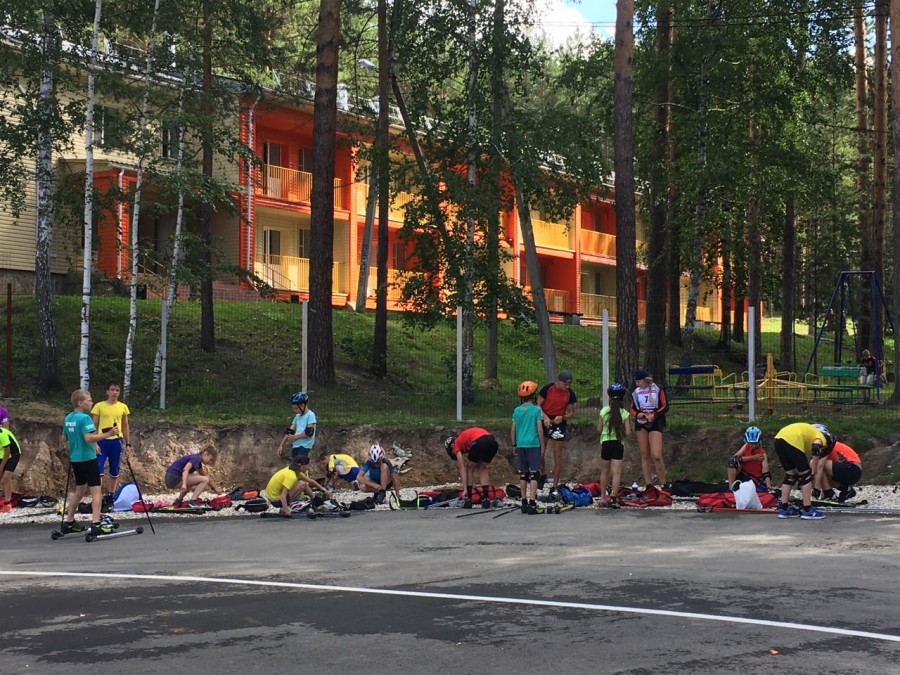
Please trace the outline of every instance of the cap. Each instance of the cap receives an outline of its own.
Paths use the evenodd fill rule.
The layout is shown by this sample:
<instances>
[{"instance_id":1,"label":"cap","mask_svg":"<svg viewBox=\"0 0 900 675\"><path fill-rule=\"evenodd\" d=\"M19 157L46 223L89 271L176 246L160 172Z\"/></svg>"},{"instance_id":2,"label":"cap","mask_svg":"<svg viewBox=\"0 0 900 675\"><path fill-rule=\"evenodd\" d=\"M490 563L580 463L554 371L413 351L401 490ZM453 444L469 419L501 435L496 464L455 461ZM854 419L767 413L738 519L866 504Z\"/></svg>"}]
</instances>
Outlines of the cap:
<instances>
[{"instance_id":1,"label":"cap","mask_svg":"<svg viewBox=\"0 0 900 675\"><path fill-rule=\"evenodd\" d=\"M561 381L571 383L573 378L571 373L567 371L560 371L557 377L558 380Z\"/></svg>"},{"instance_id":2,"label":"cap","mask_svg":"<svg viewBox=\"0 0 900 675\"><path fill-rule=\"evenodd\" d=\"M634 371L633 378L635 380L642 380L647 379L652 377L644 368L639 368Z\"/></svg>"}]
</instances>

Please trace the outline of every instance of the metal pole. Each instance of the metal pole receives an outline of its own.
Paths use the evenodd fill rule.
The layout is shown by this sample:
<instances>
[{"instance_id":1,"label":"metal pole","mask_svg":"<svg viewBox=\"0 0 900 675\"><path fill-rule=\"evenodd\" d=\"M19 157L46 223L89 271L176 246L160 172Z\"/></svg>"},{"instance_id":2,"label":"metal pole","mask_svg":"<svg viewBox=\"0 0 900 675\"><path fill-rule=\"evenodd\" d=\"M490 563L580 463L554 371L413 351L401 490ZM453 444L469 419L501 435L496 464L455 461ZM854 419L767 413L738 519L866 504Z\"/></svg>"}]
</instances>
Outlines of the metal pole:
<instances>
[{"instance_id":1,"label":"metal pole","mask_svg":"<svg viewBox=\"0 0 900 675\"><path fill-rule=\"evenodd\" d=\"M756 308L752 306L748 308L748 349L747 353L748 371L748 422L753 423L755 420L756 386L755 349L756 351L755 338L756 316Z\"/></svg>"},{"instance_id":2,"label":"metal pole","mask_svg":"<svg viewBox=\"0 0 900 675\"><path fill-rule=\"evenodd\" d=\"M307 391L308 357L308 300L302 303L302 331L301 348L302 352L301 357L301 391Z\"/></svg>"},{"instance_id":3,"label":"metal pole","mask_svg":"<svg viewBox=\"0 0 900 675\"><path fill-rule=\"evenodd\" d=\"M458 422L462 422L462 373L463 351L463 310L462 306L457 306L456 337L456 418Z\"/></svg>"},{"instance_id":4,"label":"metal pole","mask_svg":"<svg viewBox=\"0 0 900 675\"><path fill-rule=\"evenodd\" d=\"M167 402L167 329L168 321L164 319L161 323L160 344L159 352L160 356L160 381L159 404L160 410L165 410ZM163 309L163 313L165 316L166 297L162 299Z\"/></svg>"},{"instance_id":5,"label":"metal pole","mask_svg":"<svg viewBox=\"0 0 900 675\"><path fill-rule=\"evenodd\" d=\"M609 397L607 391L609 384L609 314L608 309L602 309L602 352L601 356L602 368L602 395L603 407L609 406Z\"/></svg>"}]
</instances>

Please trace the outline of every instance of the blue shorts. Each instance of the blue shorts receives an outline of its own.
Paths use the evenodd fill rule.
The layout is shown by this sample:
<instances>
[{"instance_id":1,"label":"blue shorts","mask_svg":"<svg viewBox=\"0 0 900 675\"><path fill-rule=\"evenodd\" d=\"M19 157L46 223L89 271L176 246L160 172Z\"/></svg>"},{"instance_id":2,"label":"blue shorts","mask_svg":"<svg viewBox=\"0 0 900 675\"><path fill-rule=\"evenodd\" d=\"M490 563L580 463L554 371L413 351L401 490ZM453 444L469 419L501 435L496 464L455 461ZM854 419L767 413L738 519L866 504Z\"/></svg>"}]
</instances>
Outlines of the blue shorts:
<instances>
[{"instance_id":1,"label":"blue shorts","mask_svg":"<svg viewBox=\"0 0 900 675\"><path fill-rule=\"evenodd\" d=\"M364 466L360 471L371 481L377 483L381 483L381 469L369 466ZM391 465L390 470L390 474L392 475L397 473L397 469Z\"/></svg>"},{"instance_id":2,"label":"blue shorts","mask_svg":"<svg viewBox=\"0 0 900 675\"><path fill-rule=\"evenodd\" d=\"M100 475L104 475L107 459L109 464L109 476L115 478L119 476L120 472L120 465L123 448L121 438L115 439L105 439L97 442L99 450L98 458L98 463Z\"/></svg>"},{"instance_id":3,"label":"blue shorts","mask_svg":"<svg viewBox=\"0 0 900 675\"><path fill-rule=\"evenodd\" d=\"M311 448L301 447L292 448L291 455L292 462L296 462L302 465L307 465L311 461L309 460Z\"/></svg>"},{"instance_id":4,"label":"blue shorts","mask_svg":"<svg viewBox=\"0 0 900 675\"><path fill-rule=\"evenodd\" d=\"M355 481L360 472L360 469L356 467L349 469L345 475L341 476L341 478L348 482Z\"/></svg>"},{"instance_id":5,"label":"blue shorts","mask_svg":"<svg viewBox=\"0 0 900 675\"><path fill-rule=\"evenodd\" d=\"M534 472L540 472L541 468L541 447L531 448L521 448L517 448L516 469L519 473Z\"/></svg>"}]
</instances>

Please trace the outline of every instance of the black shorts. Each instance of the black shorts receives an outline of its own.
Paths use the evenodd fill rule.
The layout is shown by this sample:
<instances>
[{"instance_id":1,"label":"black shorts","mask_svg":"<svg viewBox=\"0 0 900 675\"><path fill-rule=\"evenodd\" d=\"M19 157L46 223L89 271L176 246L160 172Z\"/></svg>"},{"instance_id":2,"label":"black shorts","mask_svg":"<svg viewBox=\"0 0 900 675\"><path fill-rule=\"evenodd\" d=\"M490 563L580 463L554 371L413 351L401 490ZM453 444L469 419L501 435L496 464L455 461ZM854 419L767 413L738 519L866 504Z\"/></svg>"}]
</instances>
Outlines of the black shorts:
<instances>
[{"instance_id":1,"label":"black shorts","mask_svg":"<svg viewBox=\"0 0 900 675\"><path fill-rule=\"evenodd\" d=\"M849 462L832 462L832 476L834 481L844 487L848 487L857 483L860 479L862 475L862 468L857 464Z\"/></svg>"},{"instance_id":2,"label":"black shorts","mask_svg":"<svg viewBox=\"0 0 900 675\"><path fill-rule=\"evenodd\" d=\"M182 482L182 475L172 472L167 472L165 475L165 486L169 489L173 489L180 486Z\"/></svg>"},{"instance_id":3,"label":"black shorts","mask_svg":"<svg viewBox=\"0 0 900 675\"><path fill-rule=\"evenodd\" d=\"M498 449L498 442L493 436L488 434L479 438L471 444L466 458L471 462L489 464L497 453Z\"/></svg>"},{"instance_id":4,"label":"black shorts","mask_svg":"<svg viewBox=\"0 0 900 675\"><path fill-rule=\"evenodd\" d=\"M21 454L17 453L10 456L3 470L3 473L9 472L10 473L14 473L17 467Z\"/></svg>"},{"instance_id":5,"label":"black shorts","mask_svg":"<svg viewBox=\"0 0 900 675\"><path fill-rule=\"evenodd\" d=\"M601 443L601 460L605 461L618 460L622 460L624 456L624 446L622 442L618 440L608 440Z\"/></svg>"},{"instance_id":6,"label":"black shorts","mask_svg":"<svg viewBox=\"0 0 900 675\"><path fill-rule=\"evenodd\" d=\"M809 457L800 450L793 446L783 439L775 439L774 448L781 464L785 471L795 470L799 473L805 473L810 471Z\"/></svg>"},{"instance_id":7,"label":"black shorts","mask_svg":"<svg viewBox=\"0 0 900 675\"><path fill-rule=\"evenodd\" d=\"M570 438L567 429L567 420L564 420L557 424L552 424L548 427L545 427L545 436L547 437L548 441L553 440L564 442ZM554 433L562 435L562 438L553 438Z\"/></svg>"},{"instance_id":8,"label":"black shorts","mask_svg":"<svg viewBox=\"0 0 900 675\"><path fill-rule=\"evenodd\" d=\"M98 460L94 459L71 463L76 486L98 487L101 485Z\"/></svg>"},{"instance_id":9,"label":"black shorts","mask_svg":"<svg viewBox=\"0 0 900 675\"><path fill-rule=\"evenodd\" d=\"M648 423L644 421L638 420L635 421L635 427L636 431L656 431L661 433L666 427L665 414L659 414L654 417L653 421Z\"/></svg>"}]
</instances>

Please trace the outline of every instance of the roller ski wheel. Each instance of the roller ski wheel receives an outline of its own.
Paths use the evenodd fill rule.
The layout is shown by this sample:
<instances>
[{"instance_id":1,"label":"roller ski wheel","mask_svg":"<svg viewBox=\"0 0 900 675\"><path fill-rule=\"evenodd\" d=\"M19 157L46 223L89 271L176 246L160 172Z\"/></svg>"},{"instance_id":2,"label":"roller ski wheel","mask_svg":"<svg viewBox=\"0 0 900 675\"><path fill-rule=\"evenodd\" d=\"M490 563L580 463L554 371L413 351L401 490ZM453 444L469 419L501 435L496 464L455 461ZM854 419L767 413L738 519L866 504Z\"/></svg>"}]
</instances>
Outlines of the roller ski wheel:
<instances>
[{"instance_id":1,"label":"roller ski wheel","mask_svg":"<svg viewBox=\"0 0 900 675\"><path fill-rule=\"evenodd\" d=\"M139 526L130 530L121 530L106 534L96 534L89 531L85 534L85 541L89 543L102 540L107 539L143 534L144 530L142 526Z\"/></svg>"},{"instance_id":2,"label":"roller ski wheel","mask_svg":"<svg viewBox=\"0 0 900 675\"><path fill-rule=\"evenodd\" d=\"M311 509L306 512L307 519L312 520L316 520L317 516L317 513L313 510Z\"/></svg>"},{"instance_id":3,"label":"roller ski wheel","mask_svg":"<svg viewBox=\"0 0 900 675\"><path fill-rule=\"evenodd\" d=\"M64 536L61 532L57 531L52 531L51 534L51 539L54 541L58 540Z\"/></svg>"},{"instance_id":4,"label":"roller ski wheel","mask_svg":"<svg viewBox=\"0 0 900 675\"><path fill-rule=\"evenodd\" d=\"M343 518L348 518L351 516L351 512L348 510L346 511L341 511L340 513L340 517Z\"/></svg>"}]
</instances>

